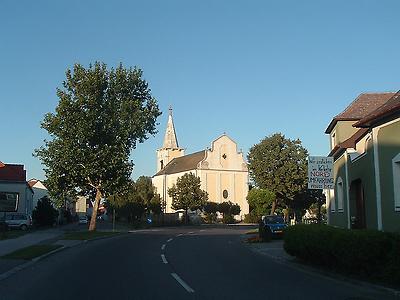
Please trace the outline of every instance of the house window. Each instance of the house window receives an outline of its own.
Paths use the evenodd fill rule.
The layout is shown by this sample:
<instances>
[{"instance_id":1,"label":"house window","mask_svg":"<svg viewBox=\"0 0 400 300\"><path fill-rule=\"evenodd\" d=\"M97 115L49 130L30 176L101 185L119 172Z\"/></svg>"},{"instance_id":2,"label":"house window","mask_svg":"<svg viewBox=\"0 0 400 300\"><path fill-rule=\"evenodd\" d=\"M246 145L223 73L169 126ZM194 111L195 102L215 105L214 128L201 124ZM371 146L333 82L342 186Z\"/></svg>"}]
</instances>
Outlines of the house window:
<instances>
[{"instance_id":1,"label":"house window","mask_svg":"<svg viewBox=\"0 0 400 300\"><path fill-rule=\"evenodd\" d=\"M330 191L329 189L329 194L330 208L331 212L335 212L336 208L335 198L335 194L333 189L331 189Z\"/></svg>"},{"instance_id":2,"label":"house window","mask_svg":"<svg viewBox=\"0 0 400 300\"><path fill-rule=\"evenodd\" d=\"M17 211L18 209L18 205L19 195L18 193L6 192L1 192L0 190L0 211L5 212L10 212Z\"/></svg>"},{"instance_id":3,"label":"house window","mask_svg":"<svg viewBox=\"0 0 400 300\"><path fill-rule=\"evenodd\" d=\"M344 198L343 191L343 182L340 176L337 181L337 190L338 208L338 212L343 212L343 196Z\"/></svg>"},{"instance_id":4,"label":"house window","mask_svg":"<svg viewBox=\"0 0 400 300\"><path fill-rule=\"evenodd\" d=\"M394 157L392 161L393 173L393 179L394 195L394 199L395 211L400 212L400 153Z\"/></svg>"}]
</instances>

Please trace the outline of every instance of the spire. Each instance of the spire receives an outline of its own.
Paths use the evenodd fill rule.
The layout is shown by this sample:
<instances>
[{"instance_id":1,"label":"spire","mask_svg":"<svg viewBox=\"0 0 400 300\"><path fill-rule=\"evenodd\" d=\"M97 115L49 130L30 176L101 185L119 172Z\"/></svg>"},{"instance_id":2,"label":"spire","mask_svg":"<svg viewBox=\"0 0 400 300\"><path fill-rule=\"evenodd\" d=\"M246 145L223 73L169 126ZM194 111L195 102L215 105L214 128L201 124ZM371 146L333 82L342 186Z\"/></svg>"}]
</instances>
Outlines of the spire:
<instances>
[{"instance_id":1,"label":"spire","mask_svg":"<svg viewBox=\"0 0 400 300\"><path fill-rule=\"evenodd\" d=\"M169 113L167 126L163 144L163 148L167 149L169 148L173 149L177 149L179 147L175 131L172 114L172 108L170 105L169 109Z\"/></svg>"}]
</instances>

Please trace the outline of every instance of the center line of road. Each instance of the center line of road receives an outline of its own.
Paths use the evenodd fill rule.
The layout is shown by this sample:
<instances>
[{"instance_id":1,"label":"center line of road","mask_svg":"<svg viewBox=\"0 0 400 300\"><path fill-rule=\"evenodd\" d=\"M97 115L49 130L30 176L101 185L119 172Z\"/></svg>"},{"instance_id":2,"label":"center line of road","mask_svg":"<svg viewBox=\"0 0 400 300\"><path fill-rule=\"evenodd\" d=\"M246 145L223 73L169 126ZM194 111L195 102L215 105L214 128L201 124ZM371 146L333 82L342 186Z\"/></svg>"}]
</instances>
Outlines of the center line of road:
<instances>
[{"instance_id":1,"label":"center line of road","mask_svg":"<svg viewBox=\"0 0 400 300\"><path fill-rule=\"evenodd\" d=\"M188 285L175 273L171 273L171 276L177 281L178 281L179 285L180 283L182 287L185 288L186 291L190 293L194 293L195 291Z\"/></svg>"},{"instance_id":2,"label":"center line of road","mask_svg":"<svg viewBox=\"0 0 400 300\"><path fill-rule=\"evenodd\" d=\"M172 238L171 238L166 241L169 242L170 242L174 239Z\"/></svg>"},{"instance_id":3,"label":"center line of road","mask_svg":"<svg viewBox=\"0 0 400 300\"><path fill-rule=\"evenodd\" d=\"M166 244L164 244L161 246L161 250L165 250Z\"/></svg>"},{"instance_id":4,"label":"center line of road","mask_svg":"<svg viewBox=\"0 0 400 300\"><path fill-rule=\"evenodd\" d=\"M167 262L166 258L164 254L161 254L161 257L164 264L168 264L168 260Z\"/></svg>"}]
</instances>

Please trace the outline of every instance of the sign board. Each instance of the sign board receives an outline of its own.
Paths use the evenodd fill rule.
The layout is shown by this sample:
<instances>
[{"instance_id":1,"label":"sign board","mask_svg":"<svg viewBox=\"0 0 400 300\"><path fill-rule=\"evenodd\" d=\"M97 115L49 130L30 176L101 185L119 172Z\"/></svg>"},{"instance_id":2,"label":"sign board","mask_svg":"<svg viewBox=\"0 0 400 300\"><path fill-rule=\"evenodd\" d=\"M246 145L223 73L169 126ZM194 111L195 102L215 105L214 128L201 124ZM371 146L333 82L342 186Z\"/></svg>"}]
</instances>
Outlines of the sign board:
<instances>
[{"instance_id":1,"label":"sign board","mask_svg":"<svg viewBox=\"0 0 400 300\"><path fill-rule=\"evenodd\" d=\"M334 189L333 163L333 157L313 156L308 156L308 189Z\"/></svg>"},{"instance_id":2,"label":"sign board","mask_svg":"<svg viewBox=\"0 0 400 300\"><path fill-rule=\"evenodd\" d=\"M17 211L18 207L19 194L18 193L4 192L0 192L0 212L12 212Z\"/></svg>"}]
</instances>

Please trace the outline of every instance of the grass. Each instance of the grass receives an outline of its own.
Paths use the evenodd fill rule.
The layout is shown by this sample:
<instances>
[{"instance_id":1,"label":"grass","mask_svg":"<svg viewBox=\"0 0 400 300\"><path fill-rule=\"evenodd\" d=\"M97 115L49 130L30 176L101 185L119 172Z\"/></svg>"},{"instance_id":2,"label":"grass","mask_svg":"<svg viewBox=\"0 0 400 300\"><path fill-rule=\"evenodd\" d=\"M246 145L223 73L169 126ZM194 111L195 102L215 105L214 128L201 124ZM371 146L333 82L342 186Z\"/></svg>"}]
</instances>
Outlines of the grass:
<instances>
[{"instance_id":1,"label":"grass","mask_svg":"<svg viewBox=\"0 0 400 300\"><path fill-rule=\"evenodd\" d=\"M245 233L247 234L258 234L258 228L257 228L250 230Z\"/></svg>"},{"instance_id":2,"label":"grass","mask_svg":"<svg viewBox=\"0 0 400 300\"><path fill-rule=\"evenodd\" d=\"M63 239L68 240L89 240L104 237L114 236L120 234L119 232L113 232L93 231L76 231L78 232L74 232L66 233L63 238Z\"/></svg>"},{"instance_id":3,"label":"grass","mask_svg":"<svg viewBox=\"0 0 400 300\"><path fill-rule=\"evenodd\" d=\"M17 259L30 260L36 257L40 256L57 249L63 246L59 245L48 245L44 244L42 245L35 245L23 248L15 251L6 255L2 256L2 258L13 259Z\"/></svg>"},{"instance_id":4,"label":"grass","mask_svg":"<svg viewBox=\"0 0 400 300\"><path fill-rule=\"evenodd\" d=\"M4 232L0 233L0 240L3 240L17 238L26 234L30 232L29 231L17 230L11 230Z\"/></svg>"}]
</instances>

